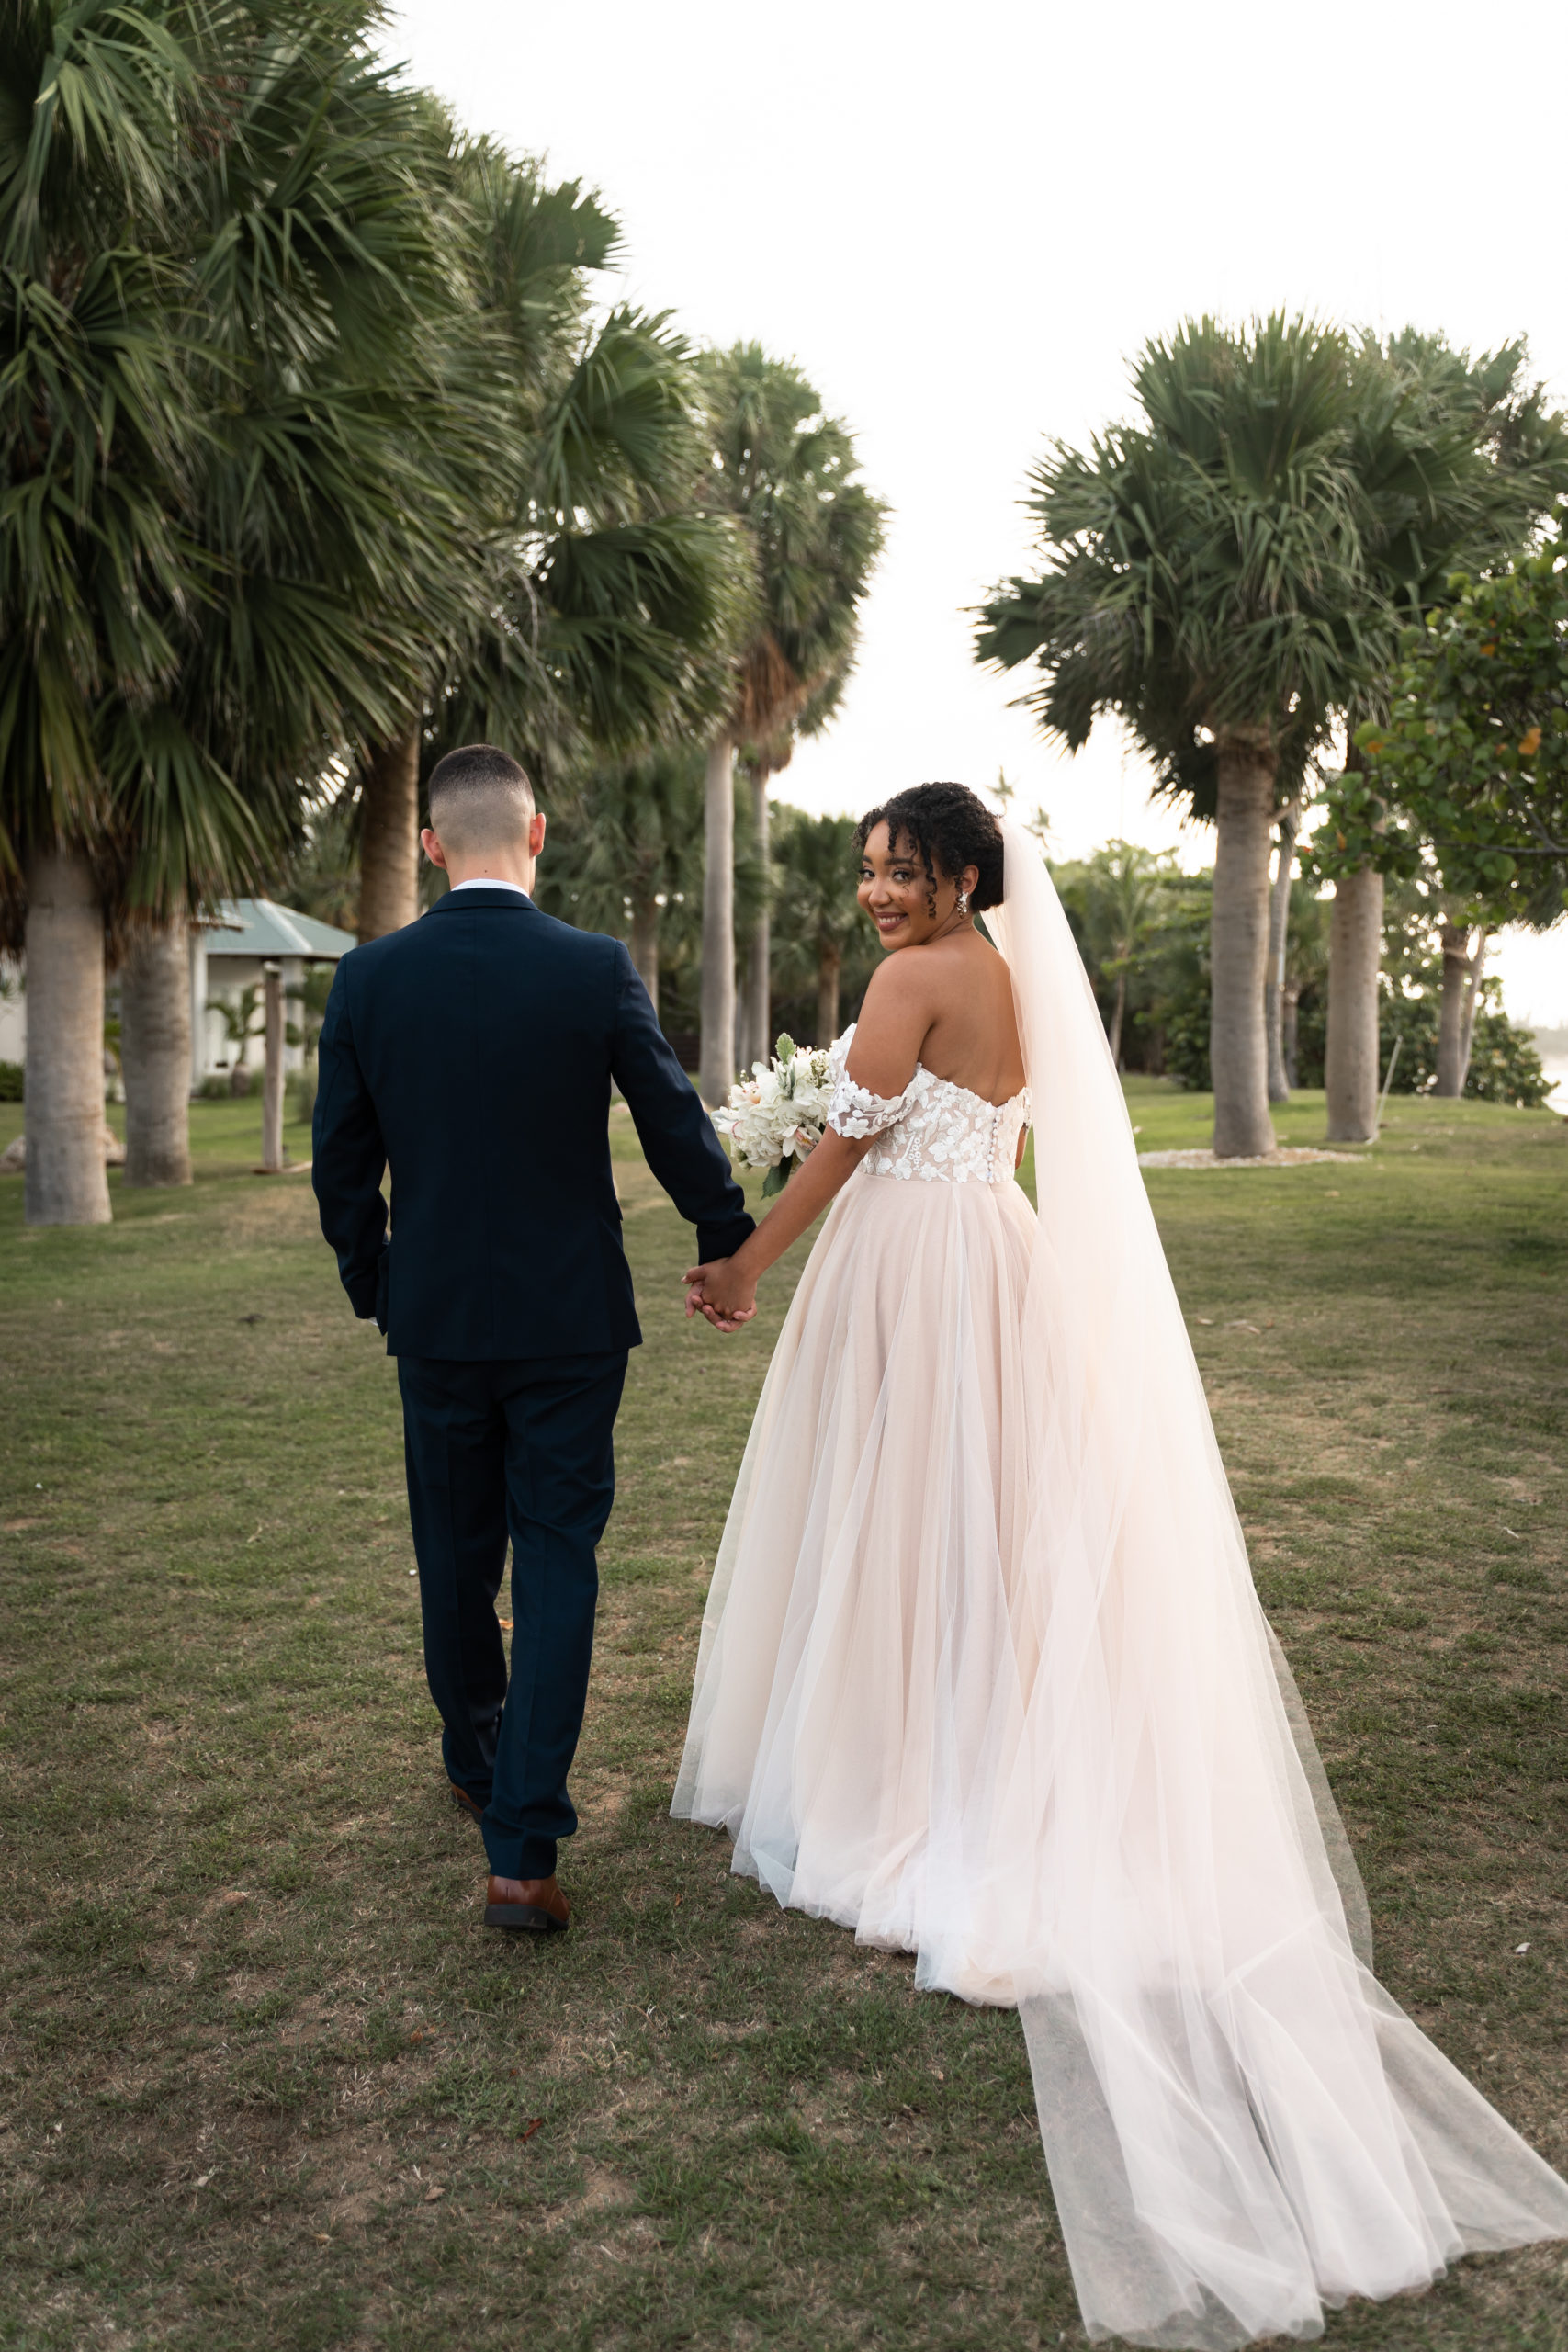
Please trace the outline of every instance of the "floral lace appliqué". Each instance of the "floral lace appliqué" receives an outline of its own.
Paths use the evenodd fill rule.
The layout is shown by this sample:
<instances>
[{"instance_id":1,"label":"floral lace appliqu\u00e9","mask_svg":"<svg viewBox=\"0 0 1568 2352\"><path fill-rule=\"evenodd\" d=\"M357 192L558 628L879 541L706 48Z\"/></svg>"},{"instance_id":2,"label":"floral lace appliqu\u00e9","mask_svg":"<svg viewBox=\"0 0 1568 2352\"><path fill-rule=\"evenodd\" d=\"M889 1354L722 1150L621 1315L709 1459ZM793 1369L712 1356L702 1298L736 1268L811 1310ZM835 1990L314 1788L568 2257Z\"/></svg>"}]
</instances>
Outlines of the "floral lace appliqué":
<instances>
[{"instance_id":1,"label":"floral lace appliqu\u00e9","mask_svg":"<svg viewBox=\"0 0 1568 2352\"><path fill-rule=\"evenodd\" d=\"M849 1079L846 1065L854 1025L831 1046L829 1056L835 1080L827 1125L847 1138L883 1137L863 1161L863 1171L903 1181L999 1182L1012 1180L1019 1136L1031 1118L1028 1089L998 1106L918 1065L908 1086L897 1098L879 1098Z\"/></svg>"}]
</instances>

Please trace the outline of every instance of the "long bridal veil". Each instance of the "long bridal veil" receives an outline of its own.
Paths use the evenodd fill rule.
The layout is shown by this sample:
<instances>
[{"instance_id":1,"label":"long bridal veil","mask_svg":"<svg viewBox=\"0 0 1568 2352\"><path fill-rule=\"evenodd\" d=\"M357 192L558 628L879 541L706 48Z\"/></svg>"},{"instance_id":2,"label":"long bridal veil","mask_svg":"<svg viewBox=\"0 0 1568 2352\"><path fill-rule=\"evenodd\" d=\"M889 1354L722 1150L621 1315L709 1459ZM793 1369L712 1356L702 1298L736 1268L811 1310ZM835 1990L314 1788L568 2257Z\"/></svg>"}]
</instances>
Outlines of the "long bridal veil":
<instances>
[{"instance_id":1,"label":"long bridal veil","mask_svg":"<svg viewBox=\"0 0 1568 2352\"><path fill-rule=\"evenodd\" d=\"M1027 1533L1011 1603L1011 1664L930 1876L953 1894L942 1928L921 1941L920 1981L952 1982L980 1954L1014 1982L1027 2034L1045 2154L1089 2335L1215 2352L1262 2335L1316 2335L1324 2304L1425 2286L1458 2254L1568 2234L1568 2188L1401 2011L1372 1976L1365 1899L1283 1658L1261 1611L1191 1348L1138 1169L1124 1102L1079 956L1042 856L1026 832L1007 826L1005 902L987 919L1011 973L1034 1112L1039 1227L1026 1293Z\"/></svg>"}]
</instances>

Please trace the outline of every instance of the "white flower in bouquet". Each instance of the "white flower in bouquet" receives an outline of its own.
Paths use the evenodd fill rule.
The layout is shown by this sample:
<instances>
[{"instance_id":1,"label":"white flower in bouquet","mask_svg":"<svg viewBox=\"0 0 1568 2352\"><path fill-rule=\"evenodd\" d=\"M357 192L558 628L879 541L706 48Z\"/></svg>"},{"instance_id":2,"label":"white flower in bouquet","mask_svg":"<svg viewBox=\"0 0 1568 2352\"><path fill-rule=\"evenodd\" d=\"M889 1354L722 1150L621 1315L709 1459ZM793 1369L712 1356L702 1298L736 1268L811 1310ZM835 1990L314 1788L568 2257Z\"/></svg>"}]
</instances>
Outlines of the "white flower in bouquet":
<instances>
[{"instance_id":1,"label":"white flower in bouquet","mask_svg":"<svg viewBox=\"0 0 1568 2352\"><path fill-rule=\"evenodd\" d=\"M713 1114L716 1127L731 1136L736 1156L744 1167L764 1172L763 1195L770 1196L781 1191L795 1165L813 1149L824 1132L833 1087L828 1052L800 1047L786 1035L780 1035L771 1064L754 1062L751 1075L732 1086L727 1103Z\"/></svg>"}]
</instances>

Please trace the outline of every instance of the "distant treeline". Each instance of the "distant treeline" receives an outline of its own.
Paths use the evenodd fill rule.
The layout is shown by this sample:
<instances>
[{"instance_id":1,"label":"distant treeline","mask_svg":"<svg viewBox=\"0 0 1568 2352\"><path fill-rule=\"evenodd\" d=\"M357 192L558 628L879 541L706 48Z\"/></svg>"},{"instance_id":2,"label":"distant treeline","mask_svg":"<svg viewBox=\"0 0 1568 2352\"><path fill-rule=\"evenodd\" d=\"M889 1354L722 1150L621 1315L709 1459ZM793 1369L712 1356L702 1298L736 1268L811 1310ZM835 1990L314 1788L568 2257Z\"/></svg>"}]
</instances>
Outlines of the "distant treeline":
<instances>
[{"instance_id":1,"label":"distant treeline","mask_svg":"<svg viewBox=\"0 0 1568 2352\"><path fill-rule=\"evenodd\" d=\"M1114 840L1084 860L1054 864L1053 871L1122 1069L1171 1079L1187 1087L1208 1091L1210 1006L1209 938L1213 869L1184 875L1172 856ZM1435 1084L1442 967L1440 907L1419 885L1391 883L1386 895L1380 1001L1380 1071L1386 1072L1397 1040L1393 1091L1428 1092ZM1281 1002L1285 1075L1292 1089L1324 1086L1331 898L1299 879L1292 884ZM1502 1009L1500 981L1485 978L1465 1091L1469 1096L1532 1108L1551 1091L1541 1066L1541 1036L1511 1022Z\"/></svg>"}]
</instances>

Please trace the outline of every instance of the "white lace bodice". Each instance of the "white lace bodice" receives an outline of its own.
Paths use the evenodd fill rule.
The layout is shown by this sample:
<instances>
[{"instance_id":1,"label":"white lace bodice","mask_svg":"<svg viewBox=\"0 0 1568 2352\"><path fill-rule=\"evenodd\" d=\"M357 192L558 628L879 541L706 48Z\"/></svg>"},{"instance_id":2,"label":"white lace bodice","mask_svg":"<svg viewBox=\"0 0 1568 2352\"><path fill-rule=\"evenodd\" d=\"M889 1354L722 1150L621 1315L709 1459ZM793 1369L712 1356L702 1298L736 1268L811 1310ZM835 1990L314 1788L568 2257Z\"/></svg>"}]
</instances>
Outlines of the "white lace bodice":
<instances>
[{"instance_id":1,"label":"white lace bodice","mask_svg":"<svg viewBox=\"0 0 1568 2352\"><path fill-rule=\"evenodd\" d=\"M854 1029L853 1023L829 1049L835 1081L827 1123L838 1133L852 1140L872 1136L882 1138L866 1156L861 1172L905 1181L1010 1182L1015 1171L1019 1135L1031 1120L1031 1099L1027 1088L999 1106L951 1080L942 1080L919 1062L909 1084L897 1099L879 1098L855 1084L845 1069Z\"/></svg>"}]
</instances>

